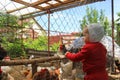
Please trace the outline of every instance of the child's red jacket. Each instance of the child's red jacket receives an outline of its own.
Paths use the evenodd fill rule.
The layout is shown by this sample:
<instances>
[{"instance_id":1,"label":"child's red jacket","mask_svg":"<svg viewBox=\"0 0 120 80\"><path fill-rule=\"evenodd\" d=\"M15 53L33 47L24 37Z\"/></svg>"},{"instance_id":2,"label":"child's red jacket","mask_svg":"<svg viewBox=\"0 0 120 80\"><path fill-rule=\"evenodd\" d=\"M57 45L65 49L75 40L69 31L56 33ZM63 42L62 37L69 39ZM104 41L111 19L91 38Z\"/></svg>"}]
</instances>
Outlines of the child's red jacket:
<instances>
[{"instance_id":1,"label":"child's red jacket","mask_svg":"<svg viewBox=\"0 0 120 80\"><path fill-rule=\"evenodd\" d=\"M85 80L108 80L108 76L106 70L106 55L107 51L106 49L101 43L97 42L92 42L90 43L86 43L86 45L84 45L82 49L78 53L74 54L69 52L67 52L66 57L71 60L75 62L81 61L83 64L83 71L86 73Z\"/></svg>"}]
</instances>

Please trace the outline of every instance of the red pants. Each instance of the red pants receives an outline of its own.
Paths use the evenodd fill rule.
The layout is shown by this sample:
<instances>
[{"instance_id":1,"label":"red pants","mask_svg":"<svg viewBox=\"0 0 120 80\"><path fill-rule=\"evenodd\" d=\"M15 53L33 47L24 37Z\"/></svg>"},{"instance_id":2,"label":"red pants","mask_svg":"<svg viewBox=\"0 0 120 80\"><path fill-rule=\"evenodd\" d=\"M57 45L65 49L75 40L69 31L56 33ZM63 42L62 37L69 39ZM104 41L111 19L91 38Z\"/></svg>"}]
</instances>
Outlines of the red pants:
<instances>
[{"instance_id":1,"label":"red pants","mask_svg":"<svg viewBox=\"0 0 120 80\"><path fill-rule=\"evenodd\" d=\"M85 75L84 80L109 80L108 77L108 75L106 71L102 71L104 72L95 72L86 74L86 77Z\"/></svg>"}]
</instances>

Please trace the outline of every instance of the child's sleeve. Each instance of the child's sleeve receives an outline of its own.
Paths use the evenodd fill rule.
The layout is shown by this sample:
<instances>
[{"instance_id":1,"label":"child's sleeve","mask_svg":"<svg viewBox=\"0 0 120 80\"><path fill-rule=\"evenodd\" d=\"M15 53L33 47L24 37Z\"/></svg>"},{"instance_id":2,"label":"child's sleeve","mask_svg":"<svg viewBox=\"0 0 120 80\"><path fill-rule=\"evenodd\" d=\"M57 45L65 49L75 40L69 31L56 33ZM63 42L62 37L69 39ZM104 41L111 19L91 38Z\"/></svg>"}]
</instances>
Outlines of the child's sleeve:
<instances>
[{"instance_id":1,"label":"child's sleeve","mask_svg":"<svg viewBox=\"0 0 120 80\"><path fill-rule=\"evenodd\" d=\"M65 56L66 56L66 58L70 59L72 61L77 62L82 60L86 58L88 52L89 52L87 48L85 47L84 47L81 49L82 50L76 53L67 52Z\"/></svg>"}]
</instances>

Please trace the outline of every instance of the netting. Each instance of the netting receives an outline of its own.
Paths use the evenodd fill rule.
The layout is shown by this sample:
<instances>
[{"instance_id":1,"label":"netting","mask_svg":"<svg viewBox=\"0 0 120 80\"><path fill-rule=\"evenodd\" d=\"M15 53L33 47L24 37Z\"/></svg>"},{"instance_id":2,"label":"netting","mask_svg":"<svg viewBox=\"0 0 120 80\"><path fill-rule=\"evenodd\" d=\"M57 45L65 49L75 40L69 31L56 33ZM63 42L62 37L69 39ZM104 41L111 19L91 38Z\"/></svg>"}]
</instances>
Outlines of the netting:
<instances>
[{"instance_id":1,"label":"netting","mask_svg":"<svg viewBox=\"0 0 120 80\"><path fill-rule=\"evenodd\" d=\"M59 42L61 37L61 36L65 36L65 35L69 37L68 40L73 37L72 33L77 33L81 32L80 25L79 20L80 22L80 18L77 16L79 16L79 12L78 12L74 13L75 10L78 10L79 11L79 8L74 8L72 9L63 11L55 12L50 14L50 24L48 25L48 14L36 17L37 22L41 23L40 24L40 27L41 25L44 29L44 31L45 29L48 35L48 26L49 26L50 29L49 36L57 36L55 37L54 38L54 39L52 39L54 41L56 41L55 38L58 38L59 38L57 42ZM50 39L50 43L52 43L51 39L51 37ZM66 43L68 42L63 41Z\"/></svg>"},{"instance_id":2,"label":"netting","mask_svg":"<svg viewBox=\"0 0 120 80\"><path fill-rule=\"evenodd\" d=\"M55 35L53 36L59 36L55 38L61 37L62 34L62 36L64 35L64 39L67 40L63 42L68 43L70 42L68 41L71 41L80 36L80 35L75 36L77 37L71 38L76 35L71 34L74 33L80 33L82 32L80 24L80 22L86 14L86 7L90 7L97 9L99 12L102 8L103 11L105 11L104 7L98 8L97 7L97 6L101 6L103 4L101 3L95 3L90 5L84 6L80 6L72 8L65 10L55 12L51 12L50 15L49 19L48 16L50 14L46 14L44 15L38 16L35 18L36 20L45 31L46 29L47 35L48 33L48 25L50 30L50 31L49 35L51 36ZM106 11L110 12L111 11L110 8ZM107 4L107 7L110 7L110 3L108 6ZM103 7L104 6L106 6L104 3ZM50 19L50 23L49 25L49 21ZM65 37L66 34L67 37ZM111 16L110 14L109 17ZM94 7L93 6L94 4Z\"/></svg>"},{"instance_id":3,"label":"netting","mask_svg":"<svg viewBox=\"0 0 120 80\"><path fill-rule=\"evenodd\" d=\"M59 44L57 46L57 48L60 43L62 37L63 40L62 40L64 44L68 44L72 43L73 40L79 37L81 32L82 32L81 25L80 21L81 21L86 14L86 8L89 7L95 9L99 11L102 9L106 15L109 19L110 21L111 19L111 5L110 0L107 0L102 2L98 2L81 6L77 6L77 7L70 8L63 10L59 10L54 12L54 10L47 13L42 14L41 12L36 12L39 10L31 7L26 8L24 8L28 6L25 6L12 1L6 0L7 1L0 2L1 10L2 14L3 12L12 14L17 15L20 20L21 18L21 22L20 24L21 26L25 25L22 23L27 22L29 22L27 26L27 29L23 29L17 32L19 38L27 40L28 38L32 38L34 40L28 41L27 45L28 44L35 47L29 47L31 48L43 50L52 50L56 51L57 49L58 48L54 49L50 48L55 43ZM33 41L40 36L45 36L46 41L42 44L39 44L39 41L38 43L39 47L36 47L36 45L32 43L36 41ZM26 15L26 14L34 12L35 11L36 13L34 14L38 16L35 16L32 14L28 16L28 19L23 18L24 14ZM7 22L5 22L5 24L9 24L10 22L8 21L13 21L8 17L6 17L6 19L8 18ZM31 3L34 1L30 0L30 4ZM11 7L12 9L9 8ZM23 19L25 20L22 20ZM44 46L46 47L43 47Z\"/></svg>"},{"instance_id":4,"label":"netting","mask_svg":"<svg viewBox=\"0 0 120 80\"><path fill-rule=\"evenodd\" d=\"M100 11L101 9L107 13L107 14L110 13L111 10L111 5L107 2L111 2L109 0L101 2L98 2L82 6L79 6L79 5L76 7L70 8L63 10L58 11L60 10L54 12L54 10L49 12L48 10L47 13L45 13L37 12L39 10L31 7L24 8L27 7L21 4L18 4L18 3L7 0L6 1L0 2L1 10L3 12L9 13L15 15L17 15L20 20L21 18L21 22L20 24L22 27L24 22L29 22L27 26L28 26L28 30L26 31L24 28L24 33L20 34L18 32L19 37L24 38L30 38L30 37L34 39L38 37L39 36L46 36L47 43L43 44L43 45L47 46L45 50L53 50L48 47L52 46L55 43L60 43L62 37L63 40L62 40L64 44L69 44L75 39L80 36L81 31L82 33L81 24L80 22L86 14L86 8L89 7L97 10ZM23 15L27 15L28 13L32 14L28 16L28 20L27 17ZM108 18L109 17L111 20L111 14L109 14ZM30 0L30 4L31 3L34 1ZM34 14L33 16L34 11L37 13ZM4 24L9 24L9 22L8 22ZM30 40L29 44L32 44ZM39 49L35 47L34 47L34 49ZM13 9L10 9L10 5L11 7ZM35 15L37 15L38 16L34 16ZM30 29L33 28L33 30ZM41 43L40 45L42 46ZM7 18L9 18L8 16ZM26 19L24 18L26 17ZM25 20L22 20L23 19Z\"/></svg>"},{"instance_id":5,"label":"netting","mask_svg":"<svg viewBox=\"0 0 120 80\"><path fill-rule=\"evenodd\" d=\"M79 10L77 11L81 10L78 8L74 8L72 9L63 11L55 12L51 14L50 15L50 30L52 35L55 33L52 33L52 31L57 33L61 32L59 33L67 33L76 32L80 32L81 31L79 22L80 18L78 16L80 15L79 12L78 12L74 10ZM44 16L38 16L36 19L45 30L48 30L48 23L47 19L48 21L48 16L46 15L42 15Z\"/></svg>"}]
</instances>

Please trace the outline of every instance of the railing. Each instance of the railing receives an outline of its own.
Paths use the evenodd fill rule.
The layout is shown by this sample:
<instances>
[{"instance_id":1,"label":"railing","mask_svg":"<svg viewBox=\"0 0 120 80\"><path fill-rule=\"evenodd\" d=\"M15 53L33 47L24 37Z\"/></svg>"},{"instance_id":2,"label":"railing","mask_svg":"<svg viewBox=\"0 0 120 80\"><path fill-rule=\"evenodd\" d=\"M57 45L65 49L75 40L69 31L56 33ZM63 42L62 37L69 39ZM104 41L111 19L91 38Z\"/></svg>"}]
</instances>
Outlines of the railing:
<instances>
[{"instance_id":1,"label":"railing","mask_svg":"<svg viewBox=\"0 0 120 80\"><path fill-rule=\"evenodd\" d=\"M16 60L4 61L0 61L0 66L7 66L20 65L32 64L32 74L36 73L37 71L37 64L40 63L48 62L56 60L60 60L62 59L58 56L52 56L50 57L46 57L33 59L29 60L30 59L24 59Z\"/></svg>"}]
</instances>

